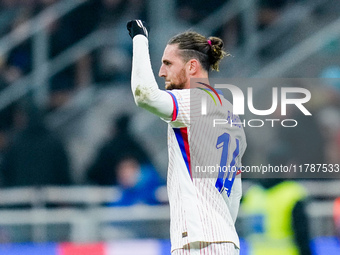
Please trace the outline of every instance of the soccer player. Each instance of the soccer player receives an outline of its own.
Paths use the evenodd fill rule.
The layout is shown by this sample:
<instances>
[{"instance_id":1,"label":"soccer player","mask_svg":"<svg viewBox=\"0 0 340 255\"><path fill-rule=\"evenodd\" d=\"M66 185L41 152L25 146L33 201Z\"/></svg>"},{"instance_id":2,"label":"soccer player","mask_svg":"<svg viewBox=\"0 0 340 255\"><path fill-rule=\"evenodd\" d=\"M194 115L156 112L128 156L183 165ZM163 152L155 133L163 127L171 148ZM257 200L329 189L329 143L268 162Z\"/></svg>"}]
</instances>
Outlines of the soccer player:
<instances>
[{"instance_id":1,"label":"soccer player","mask_svg":"<svg viewBox=\"0 0 340 255\"><path fill-rule=\"evenodd\" d=\"M169 162L167 182L171 218L170 229L172 255L191 254L199 254L230 255L239 254L239 240L234 226L242 193L239 171L241 167L241 159L246 147L246 140L242 125L233 124L230 120L236 120L237 116L232 114L232 105L218 92L209 84L208 75L211 70L218 70L219 62L226 54L223 50L223 43L221 39L216 37L207 38L195 32L185 32L171 38L164 51L159 76L165 79L165 91L159 89L152 71L148 46L148 32L142 20L133 20L128 22L127 26L130 35L133 40L133 53L131 87L136 104L158 116L168 124L168 142ZM222 119L229 120L231 124L219 125L214 125L215 119ZM201 109L204 98L206 109Z\"/></svg>"}]
</instances>

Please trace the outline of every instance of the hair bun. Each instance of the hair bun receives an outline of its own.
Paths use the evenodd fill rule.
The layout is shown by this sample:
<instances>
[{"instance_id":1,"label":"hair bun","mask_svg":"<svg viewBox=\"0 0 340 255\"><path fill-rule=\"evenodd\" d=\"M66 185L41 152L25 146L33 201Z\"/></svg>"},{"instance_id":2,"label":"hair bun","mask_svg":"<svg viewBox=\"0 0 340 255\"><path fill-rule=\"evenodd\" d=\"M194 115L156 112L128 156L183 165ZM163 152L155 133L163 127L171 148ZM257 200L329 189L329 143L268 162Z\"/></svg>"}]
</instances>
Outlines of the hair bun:
<instances>
[{"instance_id":1,"label":"hair bun","mask_svg":"<svg viewBox=\"0 0 340 255\"><path fill-rule=\"evenodd\" d=\"M218 71L219 63L227 54L226 53L223 49L224 44L222 40L223 39L221 39L217 37L209 37L208 40L209 46L210 44L211 49L209 56L209 59L211 64L211 68L214 70ZM209 42L210 40L210 43Z\"/></svg>"}]
</instances>

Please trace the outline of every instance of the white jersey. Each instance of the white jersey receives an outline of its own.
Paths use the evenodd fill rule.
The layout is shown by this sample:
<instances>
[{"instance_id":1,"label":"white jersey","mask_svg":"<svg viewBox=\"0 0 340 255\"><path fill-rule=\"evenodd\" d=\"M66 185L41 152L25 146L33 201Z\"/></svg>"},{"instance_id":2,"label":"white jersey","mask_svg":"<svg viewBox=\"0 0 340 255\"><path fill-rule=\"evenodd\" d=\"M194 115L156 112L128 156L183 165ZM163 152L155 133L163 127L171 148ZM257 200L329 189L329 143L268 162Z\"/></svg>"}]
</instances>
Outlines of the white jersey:
<instances>
[{"instance_id":1,"label":"white jersey","mask_svg":"<svg viewBox=\"0 0 340 255\"><path fill-rule=\"evenodd\" d=\"M169 124L168 133L169 163L167 184L171 215L171 223L170 230L172 250L183 248L194 242L232 242L239 248L239 240L234 226L242 193L241 178L235 178L236 172L241 166L241 159L246 147L246 141L243 129L237 116L232 115L232 105L221 95L199 89L173 90L165 92L159 89L154 77L151 66L148 48L148 39L144 36L138 35L133 38L133 60L131 86L135 101L137 105L159 116ZM206 95L207 115L202 114L202 100ZM218 167L227 167L227 171L211 171ZM228 123L214 125L214 120L221 120ZM208 167L211 174L205 174ZM209 98L208 94L213 96L215 98ZM234 171L229 173L229 168ZM233 120L234 124L230 124Z\"/></svg>"},{"instance_id":2,"label":"white jersey","mask_svg":"<svg viewBox=\"0 0 340 255\"><path fill-rule=\"evenodd\" d=\"M220 95L222 106L216 106L212 99L208 97L207 104L209 110L207 115L201 115L201 99L206 93L198 89L188 89L186 90L173 90L169 92L173 98L174 110L172 120L165 120L169 123L168 130L169 162L167 183L171 214L171 224L170 229L172 250L178 249L192 242L202 241L209 242L232 242L239 248L239 240L234 225L236 215L231 214L230 207L239 205L231 205L230 196L236 172L228 174L228 169L241 169L241 159L246 147L246 141L243 129L237 116L232 116L232 105ZM214 120L228 120L229 124L214 125ZM218 179L219 170L224 168L218 168L221 163L225 166L222 178ZM233 120L235 125L229 123ZM199 100L190 99L194 97ZM222 179L228 177L227 181Z\"/></svg>"}]
</instances>

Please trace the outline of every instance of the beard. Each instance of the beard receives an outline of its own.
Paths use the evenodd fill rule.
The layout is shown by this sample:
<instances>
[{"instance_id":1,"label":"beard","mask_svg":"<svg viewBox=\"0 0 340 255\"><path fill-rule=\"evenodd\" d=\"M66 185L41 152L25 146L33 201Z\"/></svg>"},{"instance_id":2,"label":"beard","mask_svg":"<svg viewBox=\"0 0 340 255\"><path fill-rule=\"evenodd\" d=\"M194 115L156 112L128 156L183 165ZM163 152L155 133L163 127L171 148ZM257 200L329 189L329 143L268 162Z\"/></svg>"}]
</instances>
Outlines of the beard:
<instances>
[{"instance_id":1,"label":"beard","mask_svg":"<svg viewBox=\"0 0 340 255\"><path fill-rule=\"evenodd\" d=\"M185 70L184 68L178 73L180 74L176 77L176 81L178 82L166 81L165 84L165 89L168 90L179 89L183 89L185 87L187 80Z\"/></svg>"},{"instance_id":2,"label":"beard","mask_svg":"<svg viewBox=\"0 0 340 255\"><path fill-rule=\"evenodd\" d=\"M174 83L166 83L165 88L167 90L179 89L183 89L185 87L185 83L176 84Z\"/></svg>"}]
</instances>

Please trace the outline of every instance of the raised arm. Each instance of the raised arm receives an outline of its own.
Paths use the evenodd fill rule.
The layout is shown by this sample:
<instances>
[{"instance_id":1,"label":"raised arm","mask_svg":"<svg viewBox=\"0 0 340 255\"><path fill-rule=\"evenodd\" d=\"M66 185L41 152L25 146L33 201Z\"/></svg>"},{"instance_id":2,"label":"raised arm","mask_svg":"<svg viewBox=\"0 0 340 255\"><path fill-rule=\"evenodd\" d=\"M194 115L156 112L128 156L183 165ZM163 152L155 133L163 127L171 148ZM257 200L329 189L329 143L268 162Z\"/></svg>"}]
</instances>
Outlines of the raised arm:
<instances>
[{"instance_id":1,"label":"raised arm","mask_svg":"<svg viewBox=\"0 0 340 255\"><path fill-rule=\"evenodd\" d=\"M132 66L131 87L135 102L138 106L143 108L160 117L167 119L171 119L173 111L173 101L169 93L159 89L158 84L157 84L153 73L149 54L148 39L148 33L142 21L138 20L128 21L127 27L130 35L133 40L133 55Z\"/></svg>"}]
</instances>

